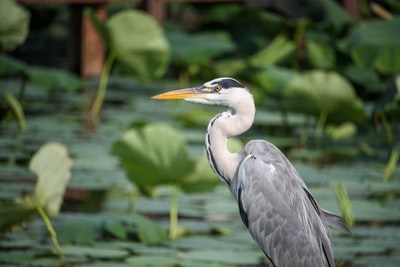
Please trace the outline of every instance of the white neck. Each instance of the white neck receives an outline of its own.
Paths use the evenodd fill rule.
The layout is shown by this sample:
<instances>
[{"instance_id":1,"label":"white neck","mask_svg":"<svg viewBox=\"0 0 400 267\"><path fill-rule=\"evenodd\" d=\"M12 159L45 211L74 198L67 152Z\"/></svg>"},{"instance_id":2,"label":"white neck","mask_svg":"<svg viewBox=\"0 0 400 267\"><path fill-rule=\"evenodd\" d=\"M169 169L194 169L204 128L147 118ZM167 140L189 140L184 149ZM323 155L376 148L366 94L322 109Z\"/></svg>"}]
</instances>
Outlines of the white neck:
<instances>
[{"instance_id":1,"label":"white neck","mask_svg":"<svg viewBox=\"0 0 400 267\"><path fill-rule=\"evenodd\" d=\"M255 113L256 112L253 99L251 93L247 93L241 97L240 101L232 103L230 108L234 110L234 114L229 111L218 114L211 120L208 126L208 132L206 138L207 155L211 166L220 178L227 183L230 183L234 176L241 158L239 153L231 153L227 147L227 138L239 135L249 129L254 121Z\"/></svg>"}]
</instances>

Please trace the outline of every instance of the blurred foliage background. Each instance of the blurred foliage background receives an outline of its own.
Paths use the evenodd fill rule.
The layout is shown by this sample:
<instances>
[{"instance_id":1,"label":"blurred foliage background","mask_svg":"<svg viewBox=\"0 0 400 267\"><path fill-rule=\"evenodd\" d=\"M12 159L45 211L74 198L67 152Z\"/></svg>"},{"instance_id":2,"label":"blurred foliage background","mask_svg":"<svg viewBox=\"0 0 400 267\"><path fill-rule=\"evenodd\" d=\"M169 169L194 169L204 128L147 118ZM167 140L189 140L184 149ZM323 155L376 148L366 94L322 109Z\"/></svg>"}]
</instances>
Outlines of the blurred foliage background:
<instances>
[{"instance_id":1,"label":"blurred foliage background","mask_svg":"<svg viewBox=\"0 0 400 267\"><path fill-rule=\"evenodd\" d=\"M243 143L256 138L267 139L281 148L294 163L322 207L343 215L347 224L353 228L354 238L332 232L337 266L400 266L400 168L398 164L400 153L400 4L397 0L358 1L357 17L351 16L341 5L344 1L322 0L250 1L226 3L199 3L171 2L166 5L166 20L161 24L143 10L143 4L126 1L106 4L108 17L104 20L91 8L84 9L83 14L99 34L107 52L102 71L98 77L84 78L68 70L67 44L71 10L67 4L21 4L11 0L2 0L0 4L0 206L0 265L15 266L168 266L268 266L267 262L242 225L231 196L209 168L203 149L206 122L221 108L198 106L180 102L164 103L150 100L150 96L163 91L199 84L220 76L232 76L247 85L255 97L258 111L253 129L238 139L230 140L230 150L239 151Z\"/></svg>"}]
</instances>

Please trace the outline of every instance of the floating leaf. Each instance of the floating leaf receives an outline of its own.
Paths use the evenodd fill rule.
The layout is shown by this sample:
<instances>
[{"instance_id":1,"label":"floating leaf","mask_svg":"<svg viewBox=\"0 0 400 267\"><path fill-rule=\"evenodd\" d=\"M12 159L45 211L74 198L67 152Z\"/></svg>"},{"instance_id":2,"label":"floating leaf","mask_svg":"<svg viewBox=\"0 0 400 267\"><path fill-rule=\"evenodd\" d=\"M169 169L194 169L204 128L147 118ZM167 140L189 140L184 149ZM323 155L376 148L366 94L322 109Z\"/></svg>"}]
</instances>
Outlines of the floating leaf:
<instances>
[{"instance_id":1,"label":"floating leaf","mask_svg":"<svg viewBox=\"0 0 400 267\"><path fill-rule=\"evenodd\" d=\"M65 146L59 143L48 143L42 147L35 154L31 160L29 167L31 171L38 175L38 179L34 193L37 203L44 208L47 214L51 217L56 216L59 212L67 184L71 176L70 169L72 165L72 160L68 157L68 152Z\"/></svg>"},{"instance_id":2,"label":"floating leaf","mask_svg":"<svg viewBox=\"0 0 400 267\"><path fill-rule=\"evenodd\" d=\"M195 261L205 262L230 264L241 265L256 265L262 263L262 254L254 251L248 251L238 250L238 251L218 249L211 250L210 248L205 250L199 250L186 252L180 254L180 257L184 259L197 260Z\"/></svg>"},{"instance_id":3,"label":"floating leaf","mask_svg":"<svg viewBox=\"0 0 400 267\"><path fill-rule=\"evenodd\" d=\"M95 217L91 218L87 216L80 216L75 213L73 218L63 219L63 223L57 227L58 234L58 238L60 241L60 243L67 244L71 244L72 243L80 245L89 244L95 242L101 235L101 224L104 222Z\"/></svg>"},{"instance_id":4,"label":"floating leaf","mask_svg":"<svg viewBox=\"0 0 400 267\"><path fill-rule=\"evenodd\" d=\"M175 266L179 264L178 260L171 256L155 255L136 255L138 256L132 256L125 260L129 263L133 266L158 267L166 267Z\"/></svg>"},{"instance_id":5,"label":"floating leaf","mask_svg":"<svg viewBox=\"0 0 400 267\"><path fill-rule=\"evenodd\" d=\"M65 255L69 256L84 257L88 257L98 259L118 259L123 258L128 255L128 252L124 250L120 250L111 248L101 248L82 246L74 246L70 245L68 246L64 246L63 248Z\"/></svg>"},{"instance_id":6,"label":"floating leaf","mask_svg":"<svg viewBox=\"0 0 400 267\"><path fill-rule=\"evenodd\" d=\"M137 74L142 80L148 80L152 78L161 77L167 69L169 61L169 44L164 36L162 28L158 25L154 18L143 12L135 10L125 10L114 15L106 22L106 26L109 32L109 36L111 40L111 48L115 54L118 61L130 70Z\"/></svg>"},{"instance_id":7,"label":"floating leaf","mask_svg":"<svg viewBox=\"0 0 400 267\"><path fill-rule=\"evenodd\" d=\"M122 224L121 222L110 222L105 225L105 230L109 233L113 235L115 237L121 239L126 239L127 237L126 229L125 228Z\"/></svg>"}]
</instances>

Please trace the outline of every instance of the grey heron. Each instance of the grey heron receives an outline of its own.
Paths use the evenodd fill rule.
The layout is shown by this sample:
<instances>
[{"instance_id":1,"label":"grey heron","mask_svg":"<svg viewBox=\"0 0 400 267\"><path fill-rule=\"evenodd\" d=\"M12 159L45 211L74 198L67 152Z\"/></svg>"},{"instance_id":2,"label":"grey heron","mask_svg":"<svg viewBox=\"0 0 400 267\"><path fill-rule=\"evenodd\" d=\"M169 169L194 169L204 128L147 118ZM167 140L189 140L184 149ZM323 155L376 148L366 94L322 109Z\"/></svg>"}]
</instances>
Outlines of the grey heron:
<instances>
[{"instance_id":1,"label":"grey heron","mask_svg":"<svg viewBox=\"0 0 400 267\"><path fill-rule=\"evenodd\" d=\"M292 164L280 150L270 142L262 140L251 140L239 153L231 153L227 148L227 139L241 134L249 129L253 123L256 112L254 101L249 89L233 78L224 77L209 81L197 87L175 90L157 95L151 98L164 100L175 99L182 99L195 103L228 106L228 110L217 115L209 121L205 141L208 160L212 168L217 175L230 189L238 205L241 218L253 238L258 244L274 267L310 267L335 266L330 239L325 224L330 225L346 233L351 234L350 230L343 224L340 217L321 208Z\"/></svg>"}]
</instances>

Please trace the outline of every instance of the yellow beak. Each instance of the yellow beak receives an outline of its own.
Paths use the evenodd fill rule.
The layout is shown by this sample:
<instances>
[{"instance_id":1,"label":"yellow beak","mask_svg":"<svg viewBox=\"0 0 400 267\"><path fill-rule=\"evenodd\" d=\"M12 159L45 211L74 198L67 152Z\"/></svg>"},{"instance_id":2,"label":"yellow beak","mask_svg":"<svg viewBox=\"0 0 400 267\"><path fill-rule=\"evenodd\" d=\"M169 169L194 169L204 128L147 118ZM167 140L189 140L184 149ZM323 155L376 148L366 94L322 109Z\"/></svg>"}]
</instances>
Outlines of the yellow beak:
<instances>
[{"instance_id":1,"label":"yellow beak","mask_svg":"<svg viewBox=\"0 0 400 267\"><path fill-rule=\"evenodd\" d=\"M156 95L150 98L154 99L163 100L183 99L193 98L201 94L201 90L197 89L199 88L193 87L195 88L190 88L175 90Z\"/></svg>"}]
</instances>

